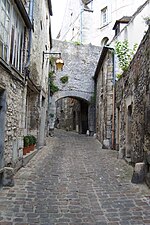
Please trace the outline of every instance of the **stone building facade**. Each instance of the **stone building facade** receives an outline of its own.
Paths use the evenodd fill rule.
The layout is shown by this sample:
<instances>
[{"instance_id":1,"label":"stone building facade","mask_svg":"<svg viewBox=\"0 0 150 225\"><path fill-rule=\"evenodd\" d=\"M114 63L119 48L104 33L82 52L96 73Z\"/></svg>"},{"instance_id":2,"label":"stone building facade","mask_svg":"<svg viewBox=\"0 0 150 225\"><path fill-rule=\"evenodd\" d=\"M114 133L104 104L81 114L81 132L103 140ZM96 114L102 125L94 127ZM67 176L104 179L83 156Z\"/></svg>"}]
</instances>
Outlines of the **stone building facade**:
<instances>
[{"instance_id":1,"label":"stone building facade","mask_svg":"<svg viewBox=\"0 0 150 225\"><path fill-rule=\"evenodd\" d=\"M123 76L116 84L116 141L119 148L119 153L121 157L123 156L131 159L131 163L134 164L144 162L146 166L146 179L150 186L150 123L150 48L149 50L150 42L150 28L147 33L144 37L132 62L127 72L123 74Z\"/></svg>"},{"instance_id":2,"label":"stone building facade","mask_svg":"<svg viewBox=\"0 0 150 225\"><path fill-rule=\"evenodd\" d=\"M101 56L98 63L97 70L96 68L94 79L95 77L96 105L96 132L98 140L102 143L103 148L113 148L114 146L114 129L112 119L113 121L114 109L114 97L113 78L114 74L113 73L113 60L112 53L108 48L104 47L102 51Z\"/></svg>"},{"instance_id":3,"label":"stone building facade","mask_svg":"<svg viewBox=\"0 0 150 225\"><path fill-rule=\"evenodd\" d=\"M150 5L148 0L143 5L142 4L134 14L127 25L114 37L110 43L110 45L104 46L100 55L99 61L96 69L94 79L95 77L96 95L96 131L98 139L100 140L105 148L109 148L118 149L118 143L116 146L115 127L115 116L116 118L115 111L115 82L117 82L117 74L122 72L120 69L117 57L115 50L115 45L117 41L123 42L121 41L127 40L128 46L132 49L134 44L139 45L144 35L144 29L147 28L143 19L144 15L148 15ZM142 27L142 30L138 30Z\"/></svg>"},{"instance_id":4,"label":"stone building facade","mask_svg":"<svg viewBox=\"0 0 150 225\"><path fill-rule=\"evenodd\" d=\"M51 9L51 1L39 1L38 2L33 0L29 1L12 1L4 0L0 2L0 11L1 15L0 22L0 182L2 181L4 185L12 185L13 183L12 179L13 173L21 167L23 162L23 140L25 135L32 134L36 136L39 144L39 139L38 135L40 132L40 121L42 111L41 100L43 95L41 94L43 90L47 92L46 75L48 78L48 66L43 61L43 52L45 49L45 44L47 44L47 49L50 49L50 40L49 29ZM37 75L36 71L33 71L33 63L38 60L39 68L41 64L41 71L38 67L38 78L35 78ZM41 43L38 53L33 54L36 43ZM41 24L39 19L41 19L43 23L44 31L39 32L37 27L41 28ZM34 82L36 79L40 81L40 85ZM36 13L39 11L43 14L41 16ZM33 116L37 115L35 120L36 124L35 125ZM37 35L38 31L41 35L38 39ZM34 114L30 107L30 106L35 110ZM47 39L43 41L42 35ZM41 6L43 10L38 10ZM33 127L30 123L34 123ZM34 18L34 24L32 23Z\"/></svg>"},{"instance_id":5,"label":"stone building facade","mask_svg":"<svg viewBox=\"0 0 150 225\"><path fill-rule=\"evenodd\" d=\"M34 1L33 15L34 21L34 31L31 38L30 61L27 68L29 71L27 78L27 88L26 107L26 111L25 132L34 134L37 138L39 147L44 145L45 143L46 132L47 126L46 127L47 122L46 118L47 114L48 92L48 84L49 62L49 55L43 55L43 51L45 53L49 52L52 46L50 26L50 15L52 15L51 8L51 4L49 0L44 2L41 0L39 1Z\"/></svg>"}]
</instances>

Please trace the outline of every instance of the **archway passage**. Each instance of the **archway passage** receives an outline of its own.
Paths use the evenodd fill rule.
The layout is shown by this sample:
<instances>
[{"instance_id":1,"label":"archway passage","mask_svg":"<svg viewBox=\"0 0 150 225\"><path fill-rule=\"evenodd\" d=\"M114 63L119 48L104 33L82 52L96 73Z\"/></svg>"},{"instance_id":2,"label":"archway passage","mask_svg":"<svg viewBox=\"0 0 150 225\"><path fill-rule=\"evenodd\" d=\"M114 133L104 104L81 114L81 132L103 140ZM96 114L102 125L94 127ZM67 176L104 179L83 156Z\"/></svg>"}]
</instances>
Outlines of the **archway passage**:
<instances>
[{"instance_id":1,"label":"archway passage","mask_svg":"<svg viewBox=\"0 0 150 225\"><path fill-rule=\"evenodd\" d=\"M62 98L56 101L56 112L55 127L69 131L75 131L82 134L86 134L88 129L88 109L89 105L88 102L82 99L70 97L64 97L66 98Z\"/></svg>"}]
</instances>

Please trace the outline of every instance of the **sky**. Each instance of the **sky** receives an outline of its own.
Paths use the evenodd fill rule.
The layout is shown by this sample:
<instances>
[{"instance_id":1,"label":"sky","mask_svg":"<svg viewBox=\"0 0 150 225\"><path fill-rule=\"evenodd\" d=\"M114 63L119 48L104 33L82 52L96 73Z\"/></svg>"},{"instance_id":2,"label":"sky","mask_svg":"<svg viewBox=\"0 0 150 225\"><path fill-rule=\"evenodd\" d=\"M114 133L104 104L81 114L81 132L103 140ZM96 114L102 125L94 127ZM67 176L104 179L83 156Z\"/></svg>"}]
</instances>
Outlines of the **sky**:
<instances>
[{"instance_id":1,"label":"sky","mask_svg":"<svg viewBox=\"0 0 150 225\"><path fill-rule=\"evenodd\" d=\"M59 32L62 24L63 19L66 6L68 0L52 0L52 6L53 16L51 17L52 33L52 38L55 39Z\"/></svg>"}]
</instances>

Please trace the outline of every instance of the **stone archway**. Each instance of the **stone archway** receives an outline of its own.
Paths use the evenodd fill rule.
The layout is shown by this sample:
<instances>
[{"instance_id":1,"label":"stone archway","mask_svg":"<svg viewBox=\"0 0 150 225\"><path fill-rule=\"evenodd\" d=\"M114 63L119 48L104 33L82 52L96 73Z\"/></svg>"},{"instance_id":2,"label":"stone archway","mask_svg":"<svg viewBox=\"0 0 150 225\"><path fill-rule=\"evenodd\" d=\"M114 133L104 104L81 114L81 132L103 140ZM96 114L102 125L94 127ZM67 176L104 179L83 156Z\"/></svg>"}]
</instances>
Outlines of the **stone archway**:
<instances>
[{"instance_id":1,"label":"stone archway","mask_svg":"<svg viewBox=\"0 0 150 225\"><path fill-rule=\"evenodd\" d=\"M52 59L50 59L51 64L50 65L50 72L51 70L50 78L50 82L55 86L58 91L54 93L49 99L49 107L48 112L49 128L53 130L54 126L56 117L56 103L59 99L67 97L77 98L87 103L88 107L82 107L87 111L88 117L88 127L83 121L84 130L89 129L89 123L92 132L90 133L94 133L93 127L94 119L92 119L94 113L90 112L95 108L91 106L91 100L94 96L94 73L96 69L98 60L99 60L99 56L101 49L100 47L91 45L92 44L86 45L78 45L74 43L64 42L54 40L54 47L52 48L52 52L61 52L61 56L64 62L64 66L62 71L56 70L55 66ZM64 78L68 78L65 80Z\"/></svg>"},{"instance_id":2,"label":"stone archway","mask_svg":"<svg viewBox=\"0 0 150 225\"><path fill-rule=\"evenodd\" d=\"M65 128L65 126L67 130L74 130L73 127L75 127L75 130L76 132L86 134L87 130L89 130L89 133L93 135L94 133L94 129L95 115L94 108L89 99L91 99L91 94L85 95L85 93L79 92L58 92L52 96L49 103L50 104L49 109L49 126L50 130L53 130L55 126L56 127ZM60 107L60 103L58 104L56 103L62 99L67 99L67 98L71 99L75 99L78 100L79 104L80 105L78 110L74 110L72 107L72 125L68 126L68 125L67 122L68 119L66 119L65 123L64 123L64 120L63 123L64 124L67 124L67 125L62 125L61 121L60 123L60 118L64 118L65 117L64 112L65 111L60 108L59 111L59 116L58 113L57 107ZM58 124L58 120L59 122L59 126L57 126Z\"/></svg>"}]
</instances>

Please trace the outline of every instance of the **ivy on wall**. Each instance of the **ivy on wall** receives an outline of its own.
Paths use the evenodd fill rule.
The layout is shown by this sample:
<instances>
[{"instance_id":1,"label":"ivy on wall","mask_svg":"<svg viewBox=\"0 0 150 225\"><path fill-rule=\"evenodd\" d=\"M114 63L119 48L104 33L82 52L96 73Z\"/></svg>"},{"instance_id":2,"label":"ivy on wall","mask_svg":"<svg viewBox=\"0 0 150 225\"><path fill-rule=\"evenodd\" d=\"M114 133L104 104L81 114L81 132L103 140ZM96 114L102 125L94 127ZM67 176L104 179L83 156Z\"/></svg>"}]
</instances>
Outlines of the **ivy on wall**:
<instances>
[{"instance_id":1,"label":"ivy on wall","mask_svg":"<svg viewBox=\"0 0 150 225\"><path fill-rule=\"evenodd\" d=\"M123 72L127 71L127 70L135 52L137 48L137 44L134 44L133 49L131 49L129 48L129 44L127 40L122 41L124 42L117 41L115 45L115 51L119 61L119 65L122 71ZM118 74L118 78L120 78L122 75L123 74Z\"/></svg>"},{"instance_id":2,"label":"ivy on wall","mask_svg":"<svg viewBox=\"0 0 150 225\"><path fill-rule=\"evenodd\" d=\"M51 97L55 92L59 91L59 90L58 86L54 84L54 73L55 72L51 71L49 73L49 79L50 93Z\"/></svg>"},{"instance_id":3,"label":"ivy on wall","mask_svg":"<svg viewBox=\"0 0 150 225\"><path fill-rule=\"evenodd\" d=\"M67 83L68 81L68 76L67 75L60 78L60 79L63 84Z\"/></svg>"}]
</instances>

